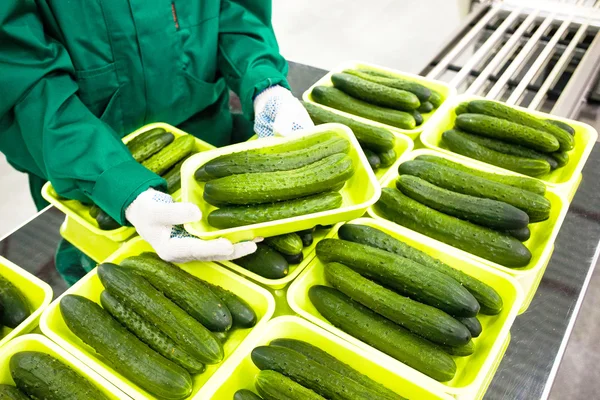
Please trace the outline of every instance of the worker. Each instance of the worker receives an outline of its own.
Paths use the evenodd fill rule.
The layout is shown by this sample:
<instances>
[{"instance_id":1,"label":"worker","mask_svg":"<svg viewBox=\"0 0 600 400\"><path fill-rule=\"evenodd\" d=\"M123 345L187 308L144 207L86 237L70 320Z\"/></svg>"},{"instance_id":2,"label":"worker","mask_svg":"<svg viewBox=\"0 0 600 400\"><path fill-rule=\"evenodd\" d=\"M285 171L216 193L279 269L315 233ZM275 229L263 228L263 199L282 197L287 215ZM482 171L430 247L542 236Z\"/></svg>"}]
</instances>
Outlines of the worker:
<instances>
[{"instance_id":1,"label":"worker","mask_svg":"<svg viewBox=\"0 0 600 400\"><path fill-rule=\"evenodd\" d=\"M14 168L28 174L31 193L39 210L47 205L39 191L48 180L59 195L88 204L95 203L122 225L132 225L163 259L175 262L234 259L256 251L256 244L252 241L233 244L224 238L206 241L187 235L178 225L199 220L202 216L198 206L188 203L176 203L165 192L165 181L136 162L121 141L123 136L149 123L166 122L216 146L221 146L250 138L253 129L261 138L275 132L285 135L313 125L307 112L292 94L286 79L287 63L279 53L271 22L271 1L263 0L1 0L0 5L0 149ZM96 265L66 242L61 242L55 259L58 270L70 285ZM229 110L229 88L239 96L244 118L233 116Z\"/></svg>"}]
</instances>

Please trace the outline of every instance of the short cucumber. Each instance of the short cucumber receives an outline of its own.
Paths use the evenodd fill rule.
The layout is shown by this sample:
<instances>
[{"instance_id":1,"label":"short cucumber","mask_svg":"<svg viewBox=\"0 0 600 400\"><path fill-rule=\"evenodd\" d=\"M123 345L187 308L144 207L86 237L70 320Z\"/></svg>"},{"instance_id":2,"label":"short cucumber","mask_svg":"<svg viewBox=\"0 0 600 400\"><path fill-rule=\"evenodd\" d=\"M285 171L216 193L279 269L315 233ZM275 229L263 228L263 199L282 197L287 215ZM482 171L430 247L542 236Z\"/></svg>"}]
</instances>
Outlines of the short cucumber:
<instances>
[{"instance_id":1,"label":"short cucumber","mask_svg":"<svg viewBox=\"0 0 600 400\"><path fill-rule=\"evenodd\" d=\"M126 145L133 157L138 162L143 162L151 156L159 151L166 146L173 142L175 138L173 134L164 130L163 128L155 128L148 131L141 133L129 142Z\"/></svg>"},{"instance_id":2,"label":"short cucumber","mask_svg":"<svg viewBox=\"0 0 600 400\"><path fill-rule=\"evenodd\" d=\"M559 168L563 167L567 165L569 161L569 157L568 153L563 151L558 151L560 152L555 152L550 154L550 155L557 163L557 167Z\"/></svg>"},{"instance_id":3,"label":"short cucumber","mask_svg":"<svg viewBox=\"0 0 600 400\"><path fill-rule=\"evenodd\" d=\"M314 241L313 232L312 230L307 230L303 231L297 232L299 235L302 241L303 245L303 247L307 247L312 245L313 241Z\"/></svg>"},{"instance_id":4,"label":"short cucumber","mask_svg":"<svg viewBox=\"0 0 600 400\"><path fill-rule=\"evenodd\" d=\"M467 289L476 299L481 306L480 313L484 313L488 315L495 315L500 313L503 308L503 301L501 296L492 287L469 275L446 264L422 251L419 250L387 234L376 228L365 225L346 223L339 228L338 233L339 238L345 240L367 245L391 252L443 273L452 277Z\"/></svg>"},{"instance_id":5,"label":"short cucumber","mask_svg":"<svg viewBox=\"0 0 600 400\"><path fill-rule=\"evenodd\" d=\"M312 91L312 96L315 102L342 111L368 119L402 129L414 129L416 125L414 118L411 114L403 111L394 110L370 104L366 102L356 99L333 87L317 86Z\"/></svg>"},{"instance_id":6,"label":"short cucumber","mask_svg":"<svg viewBox=\"0 0 600 400\"><path fill-rule=\"evenodd\" d=\"M480 307L477 301L462 285L452 278L433 269L427 268L409 259L367 245L336 239L323 239L316 245L316 255L323 262L338 262L347 266L364 276L379 282L403 295L425 304L435 307L452 315L469 317L477 315Z\"/></svg>"},{"instance_id":7,"label":"short cucumber","mask_svg":"<svg viewBox=\"0 0 600 400\"><path fill-rule=\"evenodd\" d=\"M133 311L126 307L106 291L103 291L100 297L101 305L109 314L151 348L167 359L177 364L185 369L191 374L197 374L201 373L205 370L205 366L182 349L156 327L148 322Z\"/></svg>"},{"instance_id":8,"label":"short cucumber","mask_svg":"<svg viewBox=\"0 0 600 400\"><path fill-rule=\"evenodd\" d=\"M498 230L518 229L527 227L530 219L525 212L511 205L500 201L466 195L441 188L415 176L401 175L396 182L397 188L409 197L427 206L443 213L487 227Z\"/></svg>"},{"instance_id":9,"label":"short cucumber","mask_svg":"<svg viewBox=\"0 0 600 400\"><path fill-rule=\"evenodd\" d=\"M458 318L457 320L461 323L468 329L471 334L473 338L479 337L482 331L482 327L480 322L478 318L476 317L472 317L470 318Z\"/></svg>"},{"instance_id":10,"label":"short cucumber","mask_svg":"<svg viewBox=\"0 0 600 400\"><path fill-rule=\"evenodd\" d=\"M340 292L332 288L324 286L314 286L309 289L308 294L310 300L320 314L332 324L343 331L436 380L443 382L451 380L456 372L456 365L450 357L431 343L413 334L356 302ZM327 373L322 376L331 376Z\"/></svg>"},{"instance_id":11,"label":"short cucumber","mask_svg":"<svg viewBox=\"0 0 600 400\"><path fill-rule=\"evenodd\" d=\"M378 155L372 151L368 149L363 149L364 153L371 168L371 169L376 170L380 167L381 163L381 161Z\"/></svg>"},{"instance_id":12,"label":"short cucumber","mask_svg":"<svg viewBox=\"0 0 600 400\"><path fill-rule=\"evenodd\" d=\"M398 171L400 175L411 175L419 177L435 185L455 192L478 197L501 201L514 206L526 212L529 216L531 222L537 222L545 220L549 217L551 206L549 200L542 196L507 185L495 182L441 165L419 160L410 160L401 164Z\"/></svg>"},{"instance_id":13,"label":"short cucumber","mask_svg":"<svg viewBox=\"0 0 600 400\"><path fill-rule=\"evenodd\" d=\"M302 241L300 237L297 233L291 233L287 234L281 235L265 238L264 243L271 247L277 251L283 254L290 255L295 255L302 252L303 246Z\"/></svg>"},{"instance_id":14,"label":"short cucumber","mask_svg":"<svg viewBox=\"0 0 600 400\"><path fill-rule=\"evenodd\" d=\"M458 357L466 357L472 355L475 351L475 344L473 340L466 344L467 345L457 347L445 346L439 346L443 351L450 355Z\"/></svg>"},{"instance_id":15,"label":"short cucumber","mask_svg":"<svg viewBox=\"0 0 600 400\"><path fill-rule=\"evenodd\" d=\"M96 216L95 218L98 225L101 230L112 230L117 229L121 227L121 225L109 215L101 209Z\"/></svg>"},{"instance_id":16,"label":"short cucumber","mask_svg":"<svg viewBox=\"0 0 600 400\"><path fill-rule=\"evenodd\" d=\"M480 135L503 140L513 143L523 145L539 151L548 152L552 152L558 150L560 146L558 140L551 134L544 131L538 130L503 119L479 114L466 113L457 116L455 123L458 128L465 131Z\"/></svg>"},{"instance_id":17,"label":"short cucumber","mask_svg":"<svg viewBox=\"0 0 600 400\"><path fill-rule=\"evenodd\" d=\"M201 281L210 287L211 291L221 299L231 313L233 320L233 327L242 328L250 328L255 326L257 321L257 315L251 306L243 299L231 292L217 285L216 285L203 281Z\"/></svg>"},{"instance_id":18,"label":"short cucumber","mask_svg":"<svg viewBox=\"0 0 600 400\"><path fill-rule=\"evenodd\" d=\"M29 302L20 289L7 279L0 275L0 304L2 304L4 308L4 312L0 316L0 324L11 328L15 328L27 319L31 314Z\"/></svg>"},{"instance_id":19,"label":"short cucumber","mask_svg":"<svg viewBox=\"0 0 600 400\"><path fill-rule=\"evenodd\" d=\"M536 179L525 177L492 173L469 167L461 163L458 163L442 157L433 155L421 155L415 158L416 160L427 161L448 167L459 171L468 173L489 180L507 185L513 186L540 195L544 195L545 193L546 187L544 183Z\"/></svg>"},{"instance_id":20,"label":"short cucumber","mask_svg":"<svg viewBox=\"0 0 600 400\"><path fill-rule=\"evenodd\" d=\"M389 149L391 150L381 153L378 154L381 163L380 167L385 168L391 166L396 161L397 157L397 155L394 149Z\"/></svg>"},{"instance_id":21,"label":"short cucumber","mask_svg":"<svg viewBox=\"0 0 600 400\"><path fill-rule=\"evenodd\" d=\"M262 400L262 398L257 395L253 392L249 390L245 389L240 389L234 394L233 399L234 400Z\"/></svg>"},{"instance_id":22,"label":"short cucumber","mask_svg":"<svg viewBox=\"0 0 600 400\"><path fill-rule=\"evenodd\" d=\"M170 144L163 148L158 152L143 162L142 165L151 171L159 175L163 174L170 168L182 159L189 155L194 149L196 143L194 137L190 135L185 135L176 139Z\"/></svg>"},{"instance_id":23,"label":"short cucumber","mask_svg":"<svg viewBox=\"0 0 600 400\"><path fill-rule=\"evenodd\" d=\"M429 100L435 108L439 108L443 102L444 100L443 96L438 92L432 89L431 91L431 95L429 99Z\"/></svg>"},{"instance_id":24,"label":"short cucumber","mask_svg":"<svg viewBox=\"0 0 600 400\"><path fill-rule=\"evenodd\" d=\"M397 89L357 77L357 76L345 73L335 73L330 77L334 87L353 97L364 101L368 103L402 111L409 111L419 108L421 104L417 96L410 92L403 90Z\"/></svg>"},{"instance_id":25,"label":"short cucumber","mask_svg":"<svg viewBox=\"0 0 600 400\"><path fill-rule=\"evenodd\" d=\"M216 364L223 360L224 354L222 345L207 329L187 313L172 302L156 289L144 278L138 275L128 268L107 263L98 265L98 275L103 285L109 293L149 322L155 325L184 350L196 359L206 364Z\"/></svg>"},{"instance_id":26,"label":"short cucumber","mask_svg":"<svg viewBox=\"0 0 600 400\"><path fill-rule=\"evenodd\" d=\"M531 236L531 232L529 228L530 227L525 227L525 228L514 230L507 231L507 233L519 240L519 241L524 242L528 240Z\"/></svg>"},{"instance_id":27,"label":"short cucumber","mask_svg":"<svg viewBox=\"0 0 600 400\"><path fill-rule=\"evenodd\" d=\"M278 252L266 245L258 243L256 252L234 260L236 264L267 279L280 279L285 277L289 272L289 265L285 258Z\"/></svg>"},{"instance_id":28,"label":"short cucumber","mask_svg":"<svg viewBox=\"0 0 600 400\"><path fill-rule=\"evenodd\" d=\"M559 143L561 150L566 151L571 150L574 145L574 138L564 130L557 126L547 121L539 119L523 111L517 110L507 105L487 100L475 100L468 103L470 113L477 113L499 118L518 124L552 134L556 138Z\"/></svg>"},{"instance_id":29,"label":"short cucumber","mask_svg":"<svg viewBox=\"0 0 600 400\"><path fill-rule=\"evenodd\" d=\"M167 190L169 194L172 194L181 188L181 167L183 164L192 154L184 158L168 170L163 176L163 177L167 183Z\"/></svg>"},{"instance_id":30,"label":"short cucumber","mask_svg":"<svg viewBox=\"0 0 600 400\"><path fill-rule=\"evenodd\" d=\"M389 74L377 71L365 69L354 70L350 69L343 72L354 75L360 78L401 90L408 91L416 95L421 102L426 102L431 97L431 90L424 86L416 82L408 80Z\"/></svg>"},{"instance_id":31,"label":"short cucumber","mask_svg":"<svg viewBox=\"0 0 600 400\"><path fill-rule=\"evenodd\" d=\"M415 125L418 126L422 125L424 121L424 120L421 114L418 110L413 110L411 113L415 121Z\"/></svg>"},{"instance_id":32,"label":"short cucumber","mask_svg":"<svg viewBox=\"0 0 600 400\"><path fill-rule=\"evenodd\" d=\"M377 313L402 326L413 333L438 344L453 346L463 346L472 338L469 330L454 318L442 311L400 295L375 283L342 264L334 262L325 265L325 276L328 283L338 290L357 302Z\"/></svg>"},{"instance_id":33,"label":"short cucumber","mask_svg":"<svg viewBox=\"0 0 600 400\"><path fill-rule=\"evenodd\" d=\"M220 299L205 285L190 274L174 264L164 261L154 253L143 253L137 256L128 257L121 262L121 266L129 268L141 275L166 296L209 330L214 331L226 331L230 329L232 324L232 318L230 312Z\"/></svg>"},{"instance_id":34,"label":"short cucumber","mask_svg":"<svg viewBox=\"0 0 600 400\"><path fill-rule=\"evenodd\" d=\"M572 136L576 135L575 134L575 131L573 127L566 123L561 121L549 119L546 119L546 121L564 130Z\"/></svg>"},{"instance_id":35,"label":"short cucumber","mask_svg":"<svg viewBox=\"0 0 600 400\"><path fill-rule=\"evenodd\" d=\"M418 112L423 114L428 113L434 110L434 107L432 103L427 101L428 102L423 102L417 110Z\"/></svg>"},{"instance_id":36,"label":"short cucumber","mask_svg":"<svg viewBox=\"0 0 600 400\"><path fill-rule=\"evenodd\" d=\"M151 349L114 319L96 303L81 296L73 295L65 295L60 302L60 311L67 327L86 344L90 346L113 368L124 377L155 396L166 399L180 399L187 398L192 392L192 380L188 372L179 366L163 357Z\"/></svg>"},{"instance_id":37,"label":"short cucumber","mask_svg":"<svg viewBox=\"0 0 600 400\"><path fill-rule=\"evenodd\" d=\"M0 384L0 399L5 400L32 400L22 392L16 387L11 385L5 384Z\"/></svg>"},{"instance_id":38,"label":"short cucumber","mask_svg":"<svg viewBox=\"0 0 600 400\"><path fill-rule=\"evenodd\" d=\"M203 165L195 171L194 176L195 180L199 181L200 182L206 182L210 180L215 178L207 173L204 165Z\"/></svg>"},{"instance_id":39,"label":"short cucumber","mask_svg":"<svg viewBox=\"0 0 600 400\"><path fill-rule=\"evenodd\" d=\"M291 379L277 372L269 370L265 370L259 372L255 379L255 385L258 392L265 400L279 400L283 398L287 400L326 400L314 392L297 383Z\"/></svg>"},{"instance_id":40,"label":"short cucumber","mask_svg":"<svg viewBox=\"0 0 600 400\"><path fill-rule=\"evenodd\" d=\"M409 198L397 190L389 188L383 188L381 196L375 207L378 213L391 221L458 248L491 261L495 262L510 268L523 267L529 264L532 256L530 252L523 244L513 237L443 214Z\"/></svg>"},{"instance_id":41,"label":"short cucumber","mask_svg":"<svg viewBox=\"0 0 600 400\"><path fill-rule=\"evenodd\" d=\"M92 204L88 212L91 217L95 219L100 212L101 210L96 204Z\"/></svg>"}]
</instances>

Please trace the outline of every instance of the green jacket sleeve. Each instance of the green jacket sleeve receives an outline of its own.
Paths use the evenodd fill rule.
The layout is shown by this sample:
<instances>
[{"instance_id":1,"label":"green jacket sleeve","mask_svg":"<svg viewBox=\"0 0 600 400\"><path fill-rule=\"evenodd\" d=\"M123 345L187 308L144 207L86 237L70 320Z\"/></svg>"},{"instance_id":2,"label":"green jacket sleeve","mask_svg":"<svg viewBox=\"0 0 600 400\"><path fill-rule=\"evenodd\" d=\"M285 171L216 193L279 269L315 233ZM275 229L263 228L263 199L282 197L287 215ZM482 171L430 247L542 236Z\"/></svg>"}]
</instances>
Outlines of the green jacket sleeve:
<instances>
[{"instance_id":1,"label":"green jacket sleeve","mask_svg":"<svg viewBox=\"0 0 600 400\"><path fill-rule=\"evenodd\" d=\"M270 0L222 0L220 15L218 65L230 88L239 96L244 114L249 118L253 119L253 99L261 91L273 85L281 85L290 89L286 79L287 69L287 62L279 53L277 42L271 24L271 13L272 9Z\"/></svg>"},{"instance_id":2,"label":"green jacket sleeve","mask_svg":"<svg viewBox=\"0 0 600 400\"><path fill-rule=\"evenodd\" d=\"M57 193L65 197L82 201L93 201L119 222L125 223L124 210L138 194L150 187L158 187L165 184L163 180L136 162L113 130L90 112L77 96L78 87L73 78L74 68L66 50L60 43L46 35L34 1L14 0L4 0L0 10L0 106L0 149L21 168L41 175L52 183Z\"/></svg>"}]
</instances>

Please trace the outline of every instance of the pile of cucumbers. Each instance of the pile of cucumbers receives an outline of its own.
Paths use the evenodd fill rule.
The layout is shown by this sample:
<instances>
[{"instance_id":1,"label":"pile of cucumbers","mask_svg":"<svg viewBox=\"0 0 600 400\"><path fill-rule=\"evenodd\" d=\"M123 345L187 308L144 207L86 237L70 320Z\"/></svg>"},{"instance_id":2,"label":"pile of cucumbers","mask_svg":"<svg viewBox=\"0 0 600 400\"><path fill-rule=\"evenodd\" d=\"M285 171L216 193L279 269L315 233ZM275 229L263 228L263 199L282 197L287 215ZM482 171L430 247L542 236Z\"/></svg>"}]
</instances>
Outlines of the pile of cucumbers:
<instances>
[{"instance_id":1,"label":"pile of cucumbers","mask_svg":"<svg viewBox=\"0 0 600 400\"><path fill-rule=\"evenodd\" d=\"M269 345L257 347L251 353L252 362L261 370L255 378L255 388L260 396L247 389L238 390L234 395L233 400L293 400L360 399L403 400L401 396L334 357L325 351L314 346L304 341L285 338L272 340Z\"/></svg>"},{"instance_id":2,"label":"pile of cucumbers","mask_svg":"<svg viewBox=\"0 0 600 400\"><path fill-rule=\"evenodd\" d=\"M196 181L204 182L203 199L208 203L219 208L211 212L206 219L212 227L223 229L300 216L339 208L342 204L342 196L339 192L354 173L353 159L348 155L352 146L347 139L333 131L325 131L273 146L248 150L219 156L207 162L195 172Z\"/></svg>"},{"instance_id":3,"label":"pile of cucumbers","mask_svg":"<svg viewBox=\"0 0 600 400\"><path fill-rule=\"evenodd\" d=\"M442 133L442 141L451 151L500 167L526 175L536 177L543 176L556 169L564 167L569 161L568 152L573 149L575 130L569 125L560 121L539 119L527 113L496 102L485 100L474 100L469 102L461 103L456 109L455 128Z\"/></svg>"},{"instance_id":4,"label":"pile of cucumbers","mask_svg":"<svg viewBox=\"0 0 600 400\"><path fill-rule=\"evenodd\" d=\"M12 283L7 279L0 275L0 340L2 337L2 327L4 326L11 329L15 328L27 319L31 314L29 302L22 292Z\"/></svg>"},{"instance_id":5,"label":"pile of cucumbers","mask_svg":"<svg viewBox=\"0 0 600 400\"><path fill-rule=\"evenodd\" d=\"M162 177L166 180L168 193L172 194L181 188L181 176L180 172L181 166L191 155L195 154L195 138L190 135L186 135L175 138L174 134L162 128L154 128L138 135L128 143L126 145L135 160L151 171ZM89 211L90 216L96 220L101 230L111 230L119 228L121 225L96 205L94 203Z\"/></svg>"},{"instance_id":6,"label":"pile of cucumbers","mask_svg":"<svg viewBox=\"0 0 600 400\"><path fill-rule=\"evenodd\" d=\"M400 164L395 188L384 188L375 208L384 218L478 256L510 268L526 267L530 263L532 254L524 244L531 236L529 224L549 219L552 204L545 196L545 186L541 181L531 178L490 173L474 169L438 156L422 155Z\"/></svg>"},{"instance_id":7,"label":"pile of cucumbers","mask_svg":"<svg viewBox=\"0 0 600 400\"><path fill-rule=\"evenodd\" d=\"M143 253L123 260L120 265L105 263L98 266L98 276L105 289L99 296L102 307L92 300L76 295L67 295L60 300L60 310L67 327L85 343L93 348L111 368L155 397L165 399L186 399L193 391L192 376L204 372L206 364L217 364L224 359L223 344L232 328L252 328L258 322L255 312L245 301L229 291L195 277L173 264L163 261L153 253Z\"/></svg>"},{"instance_id":8,"label":"pile of cucumbers","mask_svg":"<svg viewBox=\"0 0 600 400\"><path fill-rule=\"evenodd\" d=\"M309 299L320 314L332 324L345 332L438 381L443 382L454 379L457 367L453 357L465 357L475 353L476 343L472 340L481 334L482 327L477 315L497 315L503 310L503 300L492 287L375 228L358 224L344 224L338 232L339 239L324 239L316 245L316 255L324 265L326 282L331 286L318 285L311 287L308 292Z\"/></svg>"},{"instance_id":9,"label":"pile of cucumbers","mask_svg":"<svg viewBox=\"0 0 600 400\"><path fill-rule=\"evenodd\" d=\"M13 354L9 362L10 374L16 385L0 385L0 399L17 400L43 399L48 400L63 400L67 399L74 400L108 400L108 397L93 384L74 370L49 354L35 351L24 351Z\"/></svg>"}]
</instances>

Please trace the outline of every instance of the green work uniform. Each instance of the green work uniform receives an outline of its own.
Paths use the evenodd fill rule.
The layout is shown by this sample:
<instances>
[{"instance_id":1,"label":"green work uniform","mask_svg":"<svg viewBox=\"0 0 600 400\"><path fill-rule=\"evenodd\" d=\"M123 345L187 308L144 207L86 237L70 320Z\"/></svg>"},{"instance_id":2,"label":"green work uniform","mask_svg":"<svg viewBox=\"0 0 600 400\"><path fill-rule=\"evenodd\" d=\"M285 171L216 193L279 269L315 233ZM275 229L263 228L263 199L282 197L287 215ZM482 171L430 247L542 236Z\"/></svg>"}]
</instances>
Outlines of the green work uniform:
<instances>
[{"instance_id":1,"label":"green work uniform","mask_svg":"<svg viewBox=\"0 0 600 400\"><path fill-rule=\"evenodd\" d=\"M159 121L182 127L196 136L218 146L228 144L231 138L232 118L228 108L228 88L239 96L244 116L253 119L253 97L264 89L276 84L288 87L286 80L287 64L279 53L271 24L271 2L267 0L3 0L0 9L0 149L15 168L32 175L32 187L37 189L44 180L49 180L60 195L87 203L94 202L120 223L125 224L125 209L138 194L151 187L162 187L165 181L135 162L120 139L128 133L146 124Z\"/></svg>"}]
</instances>

